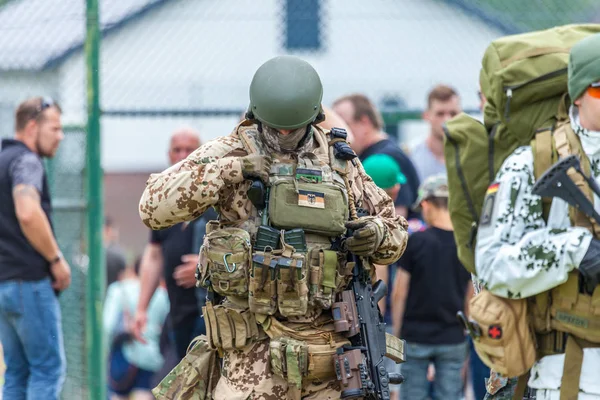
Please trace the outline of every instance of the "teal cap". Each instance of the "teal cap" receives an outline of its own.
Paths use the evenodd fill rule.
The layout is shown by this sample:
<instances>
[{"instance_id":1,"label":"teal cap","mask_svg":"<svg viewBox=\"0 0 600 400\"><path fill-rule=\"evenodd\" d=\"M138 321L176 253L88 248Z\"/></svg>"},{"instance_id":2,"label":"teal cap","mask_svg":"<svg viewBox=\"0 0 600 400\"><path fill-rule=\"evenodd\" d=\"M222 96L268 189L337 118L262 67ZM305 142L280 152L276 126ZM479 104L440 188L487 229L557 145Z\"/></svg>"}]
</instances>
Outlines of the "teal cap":
<instances>
[{"instance_id":1,"label":"teal cap","mask_svg":"<svg viewBox=\"0 0 600 400\"><path fill-rule=\"evenodd\" d=\"M363 162L363 166L366 172L373 180L378 187L384 190L392 188L397 184L405 184L407 180L396 161L391 156L384 154L376 154L369 157Z\"/></svg>"}]
</instances>

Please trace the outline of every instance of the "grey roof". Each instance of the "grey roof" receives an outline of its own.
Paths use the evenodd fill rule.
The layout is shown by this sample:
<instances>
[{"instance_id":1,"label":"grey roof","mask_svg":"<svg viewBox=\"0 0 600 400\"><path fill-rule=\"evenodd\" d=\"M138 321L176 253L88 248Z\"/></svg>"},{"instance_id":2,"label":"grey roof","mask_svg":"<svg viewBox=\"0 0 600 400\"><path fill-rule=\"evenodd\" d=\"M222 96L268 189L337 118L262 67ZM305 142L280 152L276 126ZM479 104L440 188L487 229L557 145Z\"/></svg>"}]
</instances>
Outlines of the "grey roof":
<instances>
[{"instance_id":1,"label":"grey roof","mask_svg":"<svg viewBox=\"0 0 600 400\"><path fill-rule=\"evenodd\" d=\"M42 70L57 64L74 51L82 48L85 38L86 21L85 14L85 0L13 0L0 8L0 70ZM99 0L101 28L104 34L143 14L168 0Z\"/></svg>"}]
</instances>

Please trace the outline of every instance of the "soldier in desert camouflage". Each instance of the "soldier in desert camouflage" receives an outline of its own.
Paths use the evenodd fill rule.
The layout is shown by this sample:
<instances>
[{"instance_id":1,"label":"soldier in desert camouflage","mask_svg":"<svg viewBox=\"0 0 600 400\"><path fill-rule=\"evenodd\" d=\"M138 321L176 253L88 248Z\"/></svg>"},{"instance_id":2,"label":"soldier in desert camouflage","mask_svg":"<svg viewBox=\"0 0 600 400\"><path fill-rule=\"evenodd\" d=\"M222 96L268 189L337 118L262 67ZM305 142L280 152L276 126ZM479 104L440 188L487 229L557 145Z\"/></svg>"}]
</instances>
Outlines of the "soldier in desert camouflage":
<instances>
[{"instance_id":1,"label":"soldier in desert camouflage","mask_svg":"<svg viewBox=\"0 0 600 400\"><path fill-rule=\"evenodd\" d=\"M220 215L207 231L199 262L199 282L209 287L214 296L203 311L207 326L207 339L192 349L194 363L205 360L201 374L190 365L178 367L179 376L188 373L194 376L187 380L174 374L154 392L160 398L269 399L336 399L340 397L340 386L333 369L332 357L336 349L350 342L342 335L334 331L331 306L350 279L352 265L345 260L348 251L362 257L367 265L374 263L385 265L395 262L404 251L407 239L406 220L395 215L393 201L367 176L358 159L338 152L334 143L346 143L342 130L333 133L318 126L323 121L321 81L316 71L306 62L294 57L282 56L267 61L256 71L250 87L250 105L246 118L227 136L208 142L180 163L158 174L151 175L140 202L140 217L149 228L160 229L197 217L212 205ZM267 187L266 203L259 206L249 198L248 191L261 183ZM222 357L221 374L217 382L210 369ZM347 229L354 229L354 235L346 240L343 246L335 245ZM367 216L349 220L355 209L364 210ZM220 357L206 356L209 350Z\"/></svg>"}]
</instances>

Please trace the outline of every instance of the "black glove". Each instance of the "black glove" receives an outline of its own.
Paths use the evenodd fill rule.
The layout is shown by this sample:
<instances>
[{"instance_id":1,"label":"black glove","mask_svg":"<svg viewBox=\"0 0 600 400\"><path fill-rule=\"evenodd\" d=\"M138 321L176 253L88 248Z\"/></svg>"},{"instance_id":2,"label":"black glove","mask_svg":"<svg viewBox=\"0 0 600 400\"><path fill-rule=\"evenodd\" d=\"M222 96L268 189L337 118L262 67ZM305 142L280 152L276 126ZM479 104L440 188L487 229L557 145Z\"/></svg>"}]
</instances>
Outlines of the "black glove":
<instances>
[{"instance_id":1,"label":"black glove","mask_svg":"<svg viewBox=\"0 0 600 400\"><path fill-rule=\"evenodd\" d=\"M600 240L592 239L588 249L581 262L578 269L583 278L585 290L588 294L592 294L597 285L600 283Z\"/></svg>"}]
</instances>

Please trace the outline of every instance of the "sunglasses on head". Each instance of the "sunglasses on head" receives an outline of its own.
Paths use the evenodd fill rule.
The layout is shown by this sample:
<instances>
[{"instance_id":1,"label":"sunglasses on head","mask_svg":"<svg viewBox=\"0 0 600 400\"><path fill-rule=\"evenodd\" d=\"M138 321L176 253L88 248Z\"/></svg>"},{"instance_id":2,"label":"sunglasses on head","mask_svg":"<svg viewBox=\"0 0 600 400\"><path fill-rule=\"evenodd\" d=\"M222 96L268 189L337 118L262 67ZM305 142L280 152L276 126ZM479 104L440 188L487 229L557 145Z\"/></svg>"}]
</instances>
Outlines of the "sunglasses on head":
<instances>
[{"instance_id":1,"label":"sunglasses on head","mask_svg":"<svg viewBox=\"0 0 600 400\"><path fill-rule=\"evenodd\" d=\"M587 90L588 94L592 97L600 99L600 82L597 82L590 85Z\"/></svg>"}]
</instances>

